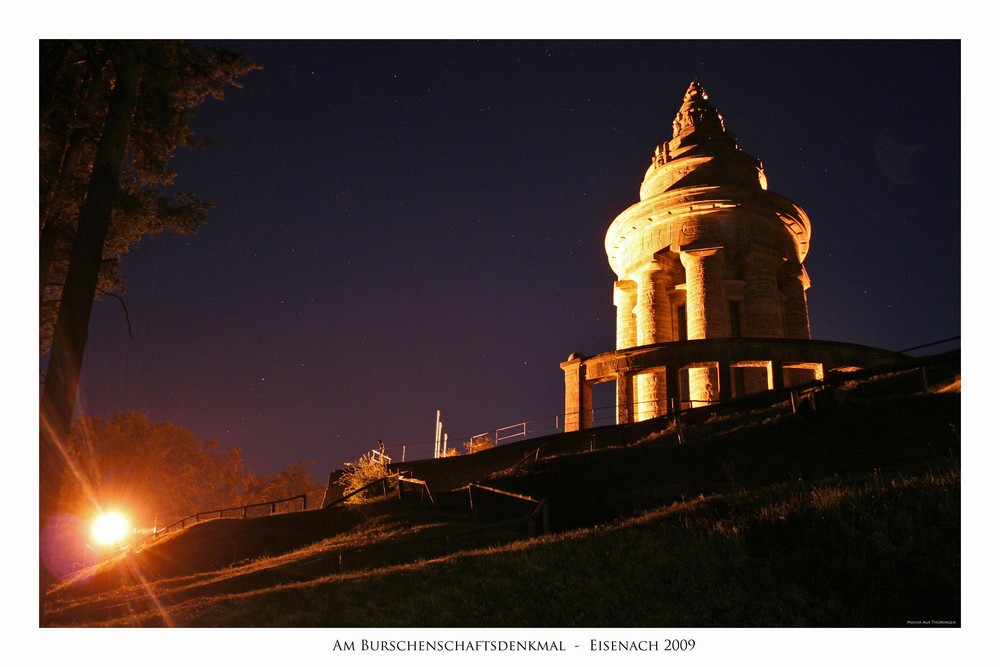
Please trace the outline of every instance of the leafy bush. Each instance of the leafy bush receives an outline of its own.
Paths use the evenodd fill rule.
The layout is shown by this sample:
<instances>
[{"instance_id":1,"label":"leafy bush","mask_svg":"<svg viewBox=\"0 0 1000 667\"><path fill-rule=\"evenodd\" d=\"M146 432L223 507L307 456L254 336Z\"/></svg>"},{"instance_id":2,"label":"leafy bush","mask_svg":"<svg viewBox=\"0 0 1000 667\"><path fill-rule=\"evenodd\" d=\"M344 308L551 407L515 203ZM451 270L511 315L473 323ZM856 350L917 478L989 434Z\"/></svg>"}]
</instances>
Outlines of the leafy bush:
<instances>
[{"instance_id":1,"label":"leafy bush","mask_svg":"<svg viewBox=\"0 0 1000 667\"><path fill-rule=\"evenodd\" d=\"M466 454L471 454L488 449L492 448L495 444L493 439L489 435L483 434L470 439L465 445Z\"/></svg>"},{"instance_id":2,"label":"leafy bush","mask_svg":"<svg viewBox=\"0 0 1000 667\"><path fill-rule=\"evenodd\" d=\"M396 479L391 477L387 466L373 454L369 452L353 462L344 465L348 466L337 481L339 485L345 487L343 493L346 496L365 487L379 480L386 479L386 490L390 491L396 488ZM383 486L375 485L370 488L349 498L346 502L360 502L367 499L383 495Z\"/></svg>"}]
</instances>

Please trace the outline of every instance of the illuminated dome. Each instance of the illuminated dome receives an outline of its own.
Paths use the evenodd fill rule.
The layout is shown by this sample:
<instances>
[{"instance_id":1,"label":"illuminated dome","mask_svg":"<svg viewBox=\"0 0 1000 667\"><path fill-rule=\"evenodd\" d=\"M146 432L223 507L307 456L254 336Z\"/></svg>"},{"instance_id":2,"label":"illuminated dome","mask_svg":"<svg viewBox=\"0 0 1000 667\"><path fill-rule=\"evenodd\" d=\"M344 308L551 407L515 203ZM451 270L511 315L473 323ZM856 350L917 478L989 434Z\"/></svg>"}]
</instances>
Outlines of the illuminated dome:
<instances>
[{"instance_id":1,"label":"illuminated dome","mask_svg":"<svg viewBox=\"0 0 1000 667\"><path fill-rule=\"evenodd\" d=\"M735 135L725 129L723 118L708 100L708 95L699 82L692 82L685 94L682 104L673 121L673 135L670 141L657 146L640 190L640 201L668 190L701 185L743 185L751 188L766 189L766 180L760 161L738 149Z\"/></svg>"}]
</instances>

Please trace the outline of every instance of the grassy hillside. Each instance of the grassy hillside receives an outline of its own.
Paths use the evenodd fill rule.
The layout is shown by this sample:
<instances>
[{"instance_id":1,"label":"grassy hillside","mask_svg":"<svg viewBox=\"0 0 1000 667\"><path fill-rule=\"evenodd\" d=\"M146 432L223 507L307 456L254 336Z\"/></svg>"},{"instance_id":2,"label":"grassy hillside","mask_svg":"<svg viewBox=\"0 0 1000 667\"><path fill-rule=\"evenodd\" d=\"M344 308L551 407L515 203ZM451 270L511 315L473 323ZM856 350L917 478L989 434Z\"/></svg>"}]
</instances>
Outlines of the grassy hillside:
<instances>
[{"instance_id":1,"label":"grassy hillside","mask_svg":"<svg viewBox=\"0 0 1000 667\"><path fill-rule=\"evenodd\" d=\"M493 474L484 485L548 500L551 535L526 540L523 526L481 526L460 510L412 508L391 497L356 505L245 520L223 519L205 522L63 583L48 596L51 625L358 627L888 627L929 619L960 622L960 385L956 361L931 374L937 390L925 394L910 371L845 384L814 412L793 414L787 401L722 412L699 411L684 417L682 438L667 420L662 431L625 447L547 458Z\"/></svg>"}]
</instances>

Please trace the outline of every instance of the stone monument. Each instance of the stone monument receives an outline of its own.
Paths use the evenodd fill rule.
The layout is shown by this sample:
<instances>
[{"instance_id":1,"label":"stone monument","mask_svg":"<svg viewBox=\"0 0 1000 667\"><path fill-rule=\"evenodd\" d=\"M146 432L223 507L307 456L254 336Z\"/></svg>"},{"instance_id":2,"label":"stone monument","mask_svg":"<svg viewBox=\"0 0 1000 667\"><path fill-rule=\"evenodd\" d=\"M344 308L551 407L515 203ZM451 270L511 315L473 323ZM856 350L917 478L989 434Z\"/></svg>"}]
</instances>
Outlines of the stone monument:
<instances>
[{"instance_id":1,"label":"stone monument","mask_svg":"<svg viewBox=\"0 0 1000 667\"><path fill-rule=\"evenodd\" d=\"M615 218L608 230L604 246L616 278L613 301L617 309L616 351L588 358L576 353L561 365L566 376L566 431L593 425L592 384L613 380L617 383L617 422L625 423L664 415L671 410L708 405L737 396L822 379L825 371L863 368L882 358L886 351L848 344L811 341L806 293L810 281L803 264L810 246L811 224L805 212L792 201L769 190L761 162L741 150L699 81L691 82L672 124L672 139L656 147L639 190L639 200Z\"/></svg>"}]
</instances>

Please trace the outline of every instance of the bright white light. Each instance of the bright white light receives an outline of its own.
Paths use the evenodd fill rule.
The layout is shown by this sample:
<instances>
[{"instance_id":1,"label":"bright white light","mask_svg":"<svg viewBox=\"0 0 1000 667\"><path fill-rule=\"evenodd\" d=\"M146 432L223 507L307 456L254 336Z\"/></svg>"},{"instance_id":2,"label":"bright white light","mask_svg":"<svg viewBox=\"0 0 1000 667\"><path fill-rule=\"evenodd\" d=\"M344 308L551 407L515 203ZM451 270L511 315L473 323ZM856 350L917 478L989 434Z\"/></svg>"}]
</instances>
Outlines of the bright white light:
<instances>
[{"instance_id":1,"label":"bright white light","mask_svg":"<svg viewBox=\"0 0 1000 667\"><path fill-rule=\"evenodd\" d=\"M129 523L126 517L122 514L118 512L108 512L98 517L94 522L92 526L92 534L94 538L98 543L106 545L114 544L120 542L127 535L129 528Z\"/></svg>"}]
</instances>

